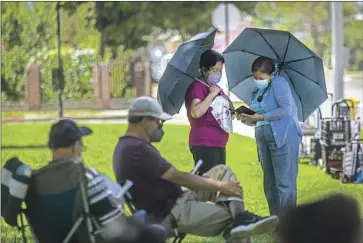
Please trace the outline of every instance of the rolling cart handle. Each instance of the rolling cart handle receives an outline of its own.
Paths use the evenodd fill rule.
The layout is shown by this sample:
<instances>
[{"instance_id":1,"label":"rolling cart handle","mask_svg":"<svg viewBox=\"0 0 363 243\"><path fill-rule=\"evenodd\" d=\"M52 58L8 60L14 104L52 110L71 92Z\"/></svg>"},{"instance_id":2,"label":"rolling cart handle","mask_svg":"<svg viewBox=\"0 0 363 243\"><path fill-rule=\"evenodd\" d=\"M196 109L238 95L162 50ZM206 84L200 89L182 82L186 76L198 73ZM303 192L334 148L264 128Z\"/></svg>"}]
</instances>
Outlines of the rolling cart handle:
<instances>
[{"instance_id":1,"label":"rolling cart handle","mask_svg":"<svg viewBox=\"0 0 363 243\"><path fill-rule=\"evenodd\" d=\"M349 101L345 99L341 99L343 100L339 100L335 102L332 106L331 111L332 116L334 115L334 111L337 111L337 117L341 116L340 115L339 105L343 103L345 103L348 109L349 113L349 117L351 117L351 109L348 103Z\"/></svg>"},{"instance_id":2,"label":"rolling cart handle","mask_svg":"<svg viewBox=\"0 0 363 243\"><path fill-rule=\"evenodd\" d=\"M319 106L317 109L318 113L317 124L317 131L316 133L320 134L317 136L321 137L322 127L322 123L323 119L322 112Z\"/></svg>"}]
</instances>

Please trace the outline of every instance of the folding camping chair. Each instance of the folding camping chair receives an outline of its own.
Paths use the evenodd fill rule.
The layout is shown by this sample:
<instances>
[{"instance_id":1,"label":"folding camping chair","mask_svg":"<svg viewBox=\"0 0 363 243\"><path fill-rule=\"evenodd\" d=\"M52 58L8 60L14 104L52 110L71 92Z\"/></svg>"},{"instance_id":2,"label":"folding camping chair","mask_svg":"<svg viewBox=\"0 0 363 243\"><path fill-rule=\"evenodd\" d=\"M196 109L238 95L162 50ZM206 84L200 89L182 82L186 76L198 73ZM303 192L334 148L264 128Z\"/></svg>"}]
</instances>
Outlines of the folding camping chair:
<instances>
[{"instance_id":1,"label":"folding camping chair","mask_svg":"<svg viewBox=\"0 0 363 243\"><path fill-rule=\"evenodd\" d=\"M34 241L42 243L54 242L71 243L94 243L99 240L103 241L103 229L96 220L95 218L90 216L89 200L87 187L88 183L83 163L76 163L72 161L60 161L48 165L38 170L33 171L31 178L27 195L25 200L26 208L20 211L20 226L18 227L21 231L23 236L23 242L26 243L25 228L29 226L33 234ZM127 185L123 187L120 193L123 195L133 184L128 181ZM29 225L25 225L24 219L25 217Z\"/></svg>"},{"instance_id":2,"label":"folding camping chair","mask_svg":"<svg viewBox=\"0 0 363 243\"><path fill-rule=\"evenodd\" d=\"M83 163L76 163L72 161L59 161L56 163L51 163L41 169L33 171L32 178L26 202L26 207L25 214L32 229L39 242L53 242L74 243L78 242L76 235L77 231L82 229L81 233L85 233L83 242L95 243L96 227L90 215L87 188L88 183L85 174L85 169Z\"/></svg>"},{"instance_id":3,"label":"folding camping chair","mask_svg":"<svg viewBox=\"0 0 363 243\"><path fill-rule=\"evenodd\" d=\"M35 242L53 242L74 243L78 242L74 234L83 226L87 233L82 242L87 242L94 243L96 232L89 213L89 206L87 194L87 181L85 177L85 169L82 163L75 163L71 161L62 161L64 162L52 163L38 170L32 171L25 200L26 208L21 208L21 202L18 203L19 209L16 213L14 222L17 224L17 219L20 215L20 225L17 226L22 233L23 243L27 242L25 235L26 227L30 227ZM6 174L14 177L18 176L15 171L9 171L9 168L13 168L19 164L25 165L16 158L8 160L2 171L3 175ZM7 187L11 195L11 189L9 183L3 183L4 179L2 182L2 190ZM25 186L24 181L19 180L15 183L21 183ZM19 201L21 199L16 197L14 201ZM27 219L28 225L24 224Z\"/></svg>"},{"instance_id":4,"label":"folding camping chair","mask_svg":"<svg viewBox=\"0 0 363 243\"><path fill-rule=\"evenodd\" d=\"M173 220L172 223L172 227L174 230L174 236L173 243L181 243L184 239L186 237L186 233L183 233L179 232L177 228L178 228L176 220ZM125 202L128 208L131 213L132 214L136 213L137 210L136 209L132 202L132 196L130 192L126 192L124 196ZM202 160L199 160L193 169L190 173L192 174L196 174L201 166L202 166L203 162ZM125 184L122 182L118 182L122 185Z\"/></svg>"}]
</instances>

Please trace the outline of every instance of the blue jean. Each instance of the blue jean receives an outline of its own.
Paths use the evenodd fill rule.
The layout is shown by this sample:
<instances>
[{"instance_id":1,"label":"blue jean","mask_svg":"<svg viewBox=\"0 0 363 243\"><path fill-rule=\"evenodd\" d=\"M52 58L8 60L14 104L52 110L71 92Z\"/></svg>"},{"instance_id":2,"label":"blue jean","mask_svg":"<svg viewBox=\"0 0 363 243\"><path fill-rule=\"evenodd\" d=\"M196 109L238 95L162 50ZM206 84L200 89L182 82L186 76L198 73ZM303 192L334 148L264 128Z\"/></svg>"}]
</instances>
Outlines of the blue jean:
<instances>
[{"instance_id":1,"label":"blue jean","mask_svg":"<svg viewBox=\"0 0 363 243\"><path fill-rule=\"evenodd\" d=\"M259 156L264 175L263 182L265 195L269 206L270 214L280 216L287 208L296 206L297 196L297 178L298 170L299 148L301 140L301 136L296 132L294 130L290 132L285 144L281 147L277 148L271 127L270 125L263 125L265 126L256 127L255 134Z\"/></svg>"},{"instance_id":2,"label":"blue jean","mask_svg":"<svg viewBox=\"0 0 363 243\"><path fill-rule=\"evenodd\" d=\"M160 239L165 239L166 241L167 235L168 237L165 227L159 224L151 224L147 225L146 218L147 214L146 211L142 210L138 211L131 216L132 219L136 221L139 225L144 226L145 226L144 232L152 234L156 237Z\"/></svg>"}]
</instances>

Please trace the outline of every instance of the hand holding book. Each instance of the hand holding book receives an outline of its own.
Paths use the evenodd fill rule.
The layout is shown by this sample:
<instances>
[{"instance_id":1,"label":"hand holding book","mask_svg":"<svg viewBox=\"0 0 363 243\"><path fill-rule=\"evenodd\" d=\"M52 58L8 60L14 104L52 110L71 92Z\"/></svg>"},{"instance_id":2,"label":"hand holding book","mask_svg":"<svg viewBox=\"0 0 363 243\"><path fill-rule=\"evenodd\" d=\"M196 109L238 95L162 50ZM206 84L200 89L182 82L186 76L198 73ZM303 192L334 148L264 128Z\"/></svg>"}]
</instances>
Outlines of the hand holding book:
<instances>
[{"instance_id":1,"label":"hand holding book","mask_svg":"<svg viewBox=\"0 0 363 243\"><path fill-rule=\"evenodd\" d=\"M245 106L241 106L238 108L234 110L232 109L229 110L237 114L241 114L254 115L256 112L250 109Z\"/></svg>"}]
</instances>

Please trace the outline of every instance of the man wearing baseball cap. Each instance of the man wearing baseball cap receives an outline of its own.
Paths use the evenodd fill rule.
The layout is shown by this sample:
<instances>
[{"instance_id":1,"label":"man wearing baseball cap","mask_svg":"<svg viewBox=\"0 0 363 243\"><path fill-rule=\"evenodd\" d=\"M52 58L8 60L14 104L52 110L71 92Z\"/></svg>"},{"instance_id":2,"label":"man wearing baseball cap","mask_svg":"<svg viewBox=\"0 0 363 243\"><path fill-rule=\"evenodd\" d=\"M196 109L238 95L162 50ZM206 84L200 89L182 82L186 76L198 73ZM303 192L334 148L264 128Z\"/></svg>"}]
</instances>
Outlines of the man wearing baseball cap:
<instances>
[{"instance_id":1,"label":"man wearing baseball cap","mask_svg":"<svg viewBox=\"0 0 363 243\"><path fill-rule=\"evenodd\" d=\"M144 221L145 216L145 212L140 212L129 218L126 217L121 206L121 199L117 195L122 189L120 186L105 175L101 174L93 168L85 167L84 171L88 192L87 193L91 216L96 220L103 233L96 237L96 242L108 243L119 242L127 242L132 243L149 242L144 239L153 237L154 241L160 243L165 241L166 237L165 229L161 226L154 225L146 226ZM82 137L92 134L92 130L89 127L79 126L71 119L60 119L51 126L48 142L48 146L52 152L52 161L44 167L38 170L34 171L33 185L40 194L58 194L70 189L72 179L79 180L79 170L75 170L74 164L83 163L82 153L83 147ZM54 228L47 230L39 230L41 236L48 242L56 242L54 235L60 235ZM64 212L55 210L53 217L58 223L53 223L55 226L60 224L57 218L67 218L68 211ZM53 207L58 208L59 206L46 203L50 211L54 211ZM86 242L83 236L85 236L83 231L81 231L81 242ZM72 227L72 225L60 225L63 230L68 227ZM62 204L67 205L68 196Z\"/></svg>"},{"instance_id":2,"label":"man wearing baseball cap","mask_svg":"<svg viewBox=\"0 0 363 243\"><path fill-rule=\"evenodd\" d=\"M170 120L172 116L164 112L157 100L151 97L139 97L131 105L128 112L128 127L125 135L120 138L114 151L113 165L115 175L119 183L129 180L133 181L134 185L130 190L132 202L137 209L142 209L146 211L151 222L162 223L171 235L174 230L201 236L216 236L222 233L230 240L239 242L241 238L273 231L279 219L275 216L262 217L244 210L243 194L242 189L234 174L227 166L221 165L214 167L202 177L179 171L163 158L151 142L160 142L164 134L163 125L165 121ZM181 187L189 188L183 191ZM178 145L174 144L176 149Z\"/></svg>"},{"instance_id":3,"label":"man wearing baseball cap","mask_svg":"<svg viewBox=\"0 0 363 243\"><path fill-rule=\"evenodd\" d=\"M49 135L48 142L48 147L52 150L53 154L53 160L57 161L58 159L71 158L76 158L81 156L83 148L82 137L88 135L92 134L92 130L90 128L82 126L78 126L73 120L69 119L61 119L52 125Z\"/></svg>"}]
</instances>

